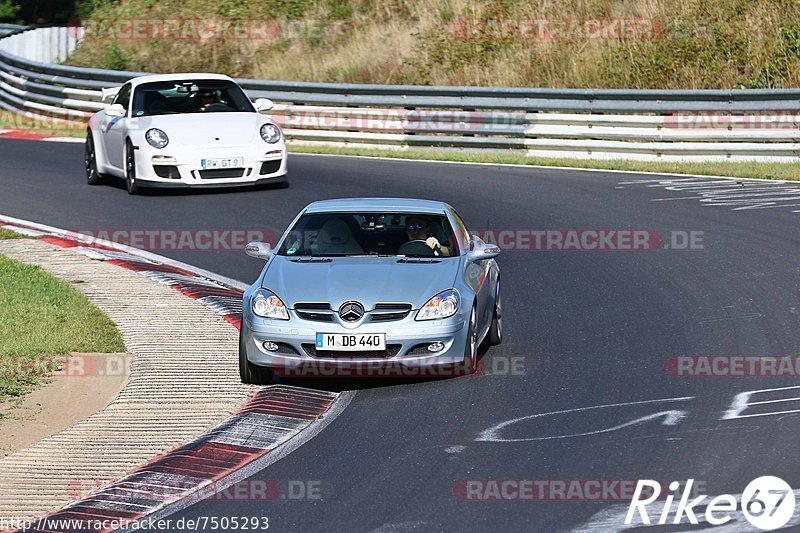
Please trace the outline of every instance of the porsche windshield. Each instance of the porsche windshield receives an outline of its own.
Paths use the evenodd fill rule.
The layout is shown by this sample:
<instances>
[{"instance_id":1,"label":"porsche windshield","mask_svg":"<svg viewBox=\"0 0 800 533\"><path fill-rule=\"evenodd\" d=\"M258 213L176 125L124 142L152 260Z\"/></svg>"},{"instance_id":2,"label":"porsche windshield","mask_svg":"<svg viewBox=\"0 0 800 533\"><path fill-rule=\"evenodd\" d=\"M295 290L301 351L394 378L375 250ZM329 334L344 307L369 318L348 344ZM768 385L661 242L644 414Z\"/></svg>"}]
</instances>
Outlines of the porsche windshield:
<instances>
[{"instance_id":1,"label":"porsche windshield","mask_svg":"<svg viewBox=\"0 0 800 533\"><path fill-rule=\"evenodd\" d=\"M237 84L226 80L188 80L186 81L169 81L145 83L136 87L133 98L133 116L138 117L171 114L199 113L238 112L255 112L254 108L245 94Z\"/></svg>"},{"instance_id":2,"label":"porsche windshield","mask_svg":"<svg viewBox=\"0 0 800 533\"><path fill-rule=\"evenodd\" d=\"M458 255L458 245L448 219L443 215L396 213L316 213L303 215L294 226L277 253L282 256L359 256L363 255L421 257L450 257Z\"/></svg>"}]
</instances>

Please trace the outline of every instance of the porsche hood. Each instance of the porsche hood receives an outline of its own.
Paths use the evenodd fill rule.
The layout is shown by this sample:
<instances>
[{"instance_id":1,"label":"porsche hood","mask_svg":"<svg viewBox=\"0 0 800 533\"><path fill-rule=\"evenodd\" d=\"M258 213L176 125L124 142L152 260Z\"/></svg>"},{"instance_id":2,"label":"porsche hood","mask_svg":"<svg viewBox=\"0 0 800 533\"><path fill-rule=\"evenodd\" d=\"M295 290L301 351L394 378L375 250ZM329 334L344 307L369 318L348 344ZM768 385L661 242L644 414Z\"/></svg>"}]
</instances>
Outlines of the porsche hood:
<instances>
[{"instance_id":1,"label":"porsche hood","mask_svg":"<svg viewBox=\"0 0 800 533\"><path fill-rule=\"evenodd\" d=\"M143 132L152 127L158 128L167 133L171 144L196 148L223 147L249 145L256 143L260 143L267 147L260 137L259 131L261 126L269 121L257 113L221 113L163 115L152 117L143 117L138 120L137 128Z\"/></svg>"}]
</instances>

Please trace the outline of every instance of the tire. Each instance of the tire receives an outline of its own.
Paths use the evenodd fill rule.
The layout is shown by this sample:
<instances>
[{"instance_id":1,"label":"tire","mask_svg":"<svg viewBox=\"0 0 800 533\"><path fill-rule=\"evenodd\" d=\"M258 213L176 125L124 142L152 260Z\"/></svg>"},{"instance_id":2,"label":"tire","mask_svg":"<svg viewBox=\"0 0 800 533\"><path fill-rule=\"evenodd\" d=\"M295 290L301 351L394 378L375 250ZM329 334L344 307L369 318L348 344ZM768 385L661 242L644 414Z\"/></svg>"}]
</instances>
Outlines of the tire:
<instances>
[{"instance_id":1,"label":"tire","mask_svg":"<svg viewBox=\"0 0 800 533\"><path fill-rule=\"evenodd\" d=\"M485 341L488 346L500 345L502 341L502 304L499 279L496 286L495 307L490 328Z\"/></svg>"},{"instance_id":2,"label":"tire","mask_svg":"<svg viewBox=\"0 0 800 533\"><path fill-rule=\"evenodd\" d=\"M271 383L275 373L271 369L258 366L249 362L244 343L244 323L240 331L239 346L239 365L240 377L243 384L265 385Z\"/></svg>"},{"instance_id":3,"label":"tire","mask_svg":"<svg viewBox=\"0 0 800 533\"><path fill-rule=\"evenodd\" d=\"M473 374L477 371L478 361L478 350L477 337L478 333L477 322L477 313L475 308L473 307L470 318L470 321L467 333L467 343L465 350L464 361L461 366L461 375L469 375Z\"/></svg>"},{"instance_id":4,"label":"tire","mask_svg":"<svg viewBox=\"0 0 800 533\"><path fill-rule=\"evenodd\" d=\"M125 147L125 174L126 188L129 195L136 195L140 192L140 188L136 179L135 151L130 140L127 140Z\"/></svg>"},{"instance_id":5,"label":"tire","mask_svg":"<svg viewBox=\"0 0 800 533\"><path fill-rule=\"evenodd\" d=\"M87 133L84 150L84 165L87 182L90 185L100 185L103 181L103 176L98 171L95 147L92 133L89 130Z\"/></svg>"}]
</instances>

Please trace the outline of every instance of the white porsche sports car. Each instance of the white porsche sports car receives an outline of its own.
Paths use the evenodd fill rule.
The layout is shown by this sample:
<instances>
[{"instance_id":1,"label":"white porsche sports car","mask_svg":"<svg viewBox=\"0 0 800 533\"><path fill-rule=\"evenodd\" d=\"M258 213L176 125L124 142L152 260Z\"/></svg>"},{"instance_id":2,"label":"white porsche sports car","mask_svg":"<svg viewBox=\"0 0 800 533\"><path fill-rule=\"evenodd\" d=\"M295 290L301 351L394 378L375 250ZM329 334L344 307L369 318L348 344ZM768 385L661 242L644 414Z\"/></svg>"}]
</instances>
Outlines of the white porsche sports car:
<instances>
[{"instance_id":1,"label":"white porsche sports car","mask_svg":"<svg viewBox=\"0 0 800 533\"><path fill-rule=\"evenodd\" d=\"M271 100L259 99L252 103L238 84L227 76L215 74L181 74L177 75L151 75L134 78L119 88L103 89L103 98L114 96L112 104L90 117L85 146L85 170L89 185L100 184L106 175L125 179L129 194L136 194L142 187L200 187L252 185L258 183L287 184L287 154L282 131L269 117L259 114L273 107Z\"/></svg>"}]
</instances>

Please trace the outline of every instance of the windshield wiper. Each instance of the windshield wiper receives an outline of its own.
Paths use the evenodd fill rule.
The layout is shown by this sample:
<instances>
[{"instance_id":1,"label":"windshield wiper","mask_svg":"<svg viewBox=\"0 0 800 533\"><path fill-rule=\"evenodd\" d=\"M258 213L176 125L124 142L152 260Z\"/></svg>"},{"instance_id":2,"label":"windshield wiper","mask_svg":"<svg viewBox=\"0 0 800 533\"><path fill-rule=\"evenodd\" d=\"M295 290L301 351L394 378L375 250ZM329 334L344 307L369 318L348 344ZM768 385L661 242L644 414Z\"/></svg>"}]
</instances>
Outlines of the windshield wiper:
<instances>
[{"instance_id":1,"label":"windshield wiper","mask_svg":"<svg viewBox=\"0 0 800 533\"><path fill-rule=\"evenodd\" d=\"M399 258L396 263L404 263L425 264L429 264L440 263L441 260L433 258L414 257L410 257Z\"/></svg>"}]
</instances>

